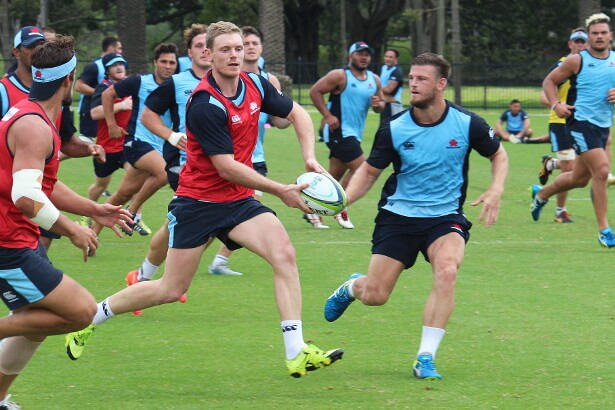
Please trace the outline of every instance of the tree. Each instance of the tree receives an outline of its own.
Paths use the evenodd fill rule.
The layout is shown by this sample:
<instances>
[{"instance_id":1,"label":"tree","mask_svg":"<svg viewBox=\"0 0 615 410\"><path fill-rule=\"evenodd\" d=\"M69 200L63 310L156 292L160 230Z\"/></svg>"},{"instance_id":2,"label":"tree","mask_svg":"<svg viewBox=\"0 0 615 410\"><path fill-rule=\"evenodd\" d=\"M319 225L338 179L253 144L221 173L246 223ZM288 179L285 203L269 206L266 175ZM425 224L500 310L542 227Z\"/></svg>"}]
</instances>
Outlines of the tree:
<instances>
[{"instance_id":1,"label":"tree","mask_svg":"<svg viewBox=\"0 0 615 410\"><path fill-rule=\"evenodd\" d=\"M578 16L579 26L585 26L585 20L592 14L601 12L601 4L600 0L578 0Z\"/></svg>"},{"instance_id":2,"label":"tree","mask_svg":"<svg viewBox=\"0 0 615 410\"><path fill-rule=\"evenodd\" d=\"M360 1L346 1L346 11L350 44L357 41L365 41L374 49L375 55L379 57L382 54L384 42L386 37L386 30L390 19L401 12L404 7L405 0L362 0Z\"/></svg>"},{"instance_id":3,"label":"tree","mask_svg":"<svg viewBox=\"0 0 615 410\"><path fill-rule=\"evenodd\" d=\"M147 51L144 46L146 44L146 15L145 0L123 0L117 10L118 35L123 45L123 54L130 63L131 69L131 73L145 73L149 71L149 62L147 56Z\"/></svg>"},{"instance_id":4,"label":"tree","mask_svg":"<svg viewBox=\"0 0 615 410\"><path fill-rule=\"evenodd\" d=\"M282 74L286 74L285 62L286 64L284 38L285 38L284 15L284 9L282 0L259 0L259 10L260 28L263 34L265 41L264 45L263 56L267 62L268 70L277 73Z\"/></svg>"},{"instance_id":5,"label":"tree","mask_svg":"<svg viewBox=\"0 0 615 410\"><path fill-rule=\"evenodd\" d=\"M328 2L320 0L284 0L284 23L286 28L285 45L288 61L293 62L297 62L286 67L287 73L293 78L295 82L314 82L318 77L318 72L316 63L319 59L320 30L320 25ZM267 36L265 41L268 43Z\"/></svg>"}]
</instances>

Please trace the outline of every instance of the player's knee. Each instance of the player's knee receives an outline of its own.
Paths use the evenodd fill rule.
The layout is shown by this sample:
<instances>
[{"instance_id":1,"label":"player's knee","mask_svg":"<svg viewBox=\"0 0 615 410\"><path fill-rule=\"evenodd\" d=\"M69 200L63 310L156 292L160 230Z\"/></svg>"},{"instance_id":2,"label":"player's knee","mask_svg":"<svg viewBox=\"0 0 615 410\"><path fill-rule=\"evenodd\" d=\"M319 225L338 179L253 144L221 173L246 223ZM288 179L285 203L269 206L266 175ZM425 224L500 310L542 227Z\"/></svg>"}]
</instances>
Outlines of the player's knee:
<instances>
[{"instance_id":1,"label":"player's knee","mask_svg":"<svg viewBox=\"0 0 615 410\"><path fill-rule=\"evenodd\" d=\"M93 297L91 300L82 302L72 313L68 319L69 323L69 331L77 331L83 329L91 324L96 313L97 309L97 305Z\"/></svg>"},{"instance_id":2,"label":"player's knee","mask_svg":"<svg viewBox=\"0 0 615 410\"><path fill-rule=\"evenodd\" d=\"M387 303L390 296L390 292L385 289L381 287L373 287L368 285L364 289L361 296L361 301L364 305L371 306L381 306Z\"/></svg>"},{"instance_id":3,"label":"player's knee","mask_svg":"<svg viewBox=\"0 0 615 410\"><path fill-rule=\"evenodd\" d=\"M436 288L443 289L449 289L454 287L456 281L458 268L452 263L440 269L435 273L434 278L435 278L434 283Z\"/></svg>"},{"instance_id":4,"label":"player's knee","mask_svg":"<svg viewBox=\"0 0 615 410\"><path fill-rule=\"evenodd\" d=\"M283 265L296 264L296 256L295 249L289 240L285 242L282 246L277 247L271 256L271 262L273 266L279 265Z\"/></svg>"}]
</instances>

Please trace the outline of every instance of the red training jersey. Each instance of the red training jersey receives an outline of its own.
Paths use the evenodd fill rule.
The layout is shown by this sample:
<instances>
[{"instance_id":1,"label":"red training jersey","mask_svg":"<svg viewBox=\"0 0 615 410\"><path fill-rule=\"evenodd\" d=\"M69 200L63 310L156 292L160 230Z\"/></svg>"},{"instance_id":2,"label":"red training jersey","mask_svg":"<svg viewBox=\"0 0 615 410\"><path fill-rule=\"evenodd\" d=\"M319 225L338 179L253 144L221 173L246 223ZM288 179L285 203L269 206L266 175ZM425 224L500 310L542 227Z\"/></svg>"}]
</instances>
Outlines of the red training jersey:
<instances>
[{"instance_id":1,"label":"red training jersey","mask_svg":"<svg viewBox=\"0 0 615 410\"><path fill-rule=\"evenodd\" d=\"M103 119L98 121L97 138L96 143L104 148L107 153L123 152L124 136L117 138L110 138L108 127L105 119ZM121 110L114 114L117 125L126 131L132 112L132 110ZM108 88L114 84L106 78L101 81L102 82L98 85L103 84ZM115 98L114 103L120 102L129 97L125 97L123 98Z\"/></svg>"},{"instance_id":2,"label":"red training jersey","mask_svg":"<svg viewBox=\"0 0 615 410\"><path fill-rule=\"evenodd\" d=\"M15 121L27 115L38 115L47 123L52 131L53 147L51 155L46 159L43 174L42 189L45 195L50 197L57 179L57 174L59 166L59 156L61 141L59 134L54 124L48 117L40 105L35 102L25 99L12 106L0 121L0 247L11 248L29 248L34 249L38 246L39 230L38 225L33 222L18 209L13 202L11 196L13 181L13 153L9 151L7 137L9 129ZM21 135L17 138L28 138L28 135Z\"/></svg>"},{"instance_id":3,"label":"red training jersey","mask_svg":"<svg viewBox=\"0 0 615 410\"><path fill-rule=\"evenodd\" d=\"M211 74L205 76L194 90L185 110L189 111L193 97L200 92L207 92L226 108L227 126L232 139L234 159L252 168L251 156L256 144L258 133L258 122L263 98L258 88L250 77L243 71L239 77L246 89L244 97L238 105L226 97L213 86L209 82L208 78ZM236 184L221 177L213 165L209 156L203 150L196 137L191 131L187 125L186 129L187 139L187 160L180 174L179 186L175 195L212 202L229 202L239 200L253 195L254 189ZM212 103L208 103L204 109L221 109Z\"/></svg>"}]
</instances>

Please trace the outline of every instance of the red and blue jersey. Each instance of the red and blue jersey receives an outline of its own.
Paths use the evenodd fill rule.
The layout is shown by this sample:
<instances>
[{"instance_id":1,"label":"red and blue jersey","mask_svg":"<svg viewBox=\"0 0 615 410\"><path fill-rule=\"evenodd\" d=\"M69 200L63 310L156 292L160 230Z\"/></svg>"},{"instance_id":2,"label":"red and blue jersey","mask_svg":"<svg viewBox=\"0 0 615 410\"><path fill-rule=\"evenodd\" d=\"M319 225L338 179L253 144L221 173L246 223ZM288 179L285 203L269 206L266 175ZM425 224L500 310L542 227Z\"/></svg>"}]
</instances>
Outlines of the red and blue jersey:
<instances>
[{"instance_id":1,"label":"red and blue jersey","mask_svg":"<svg viewBox=\"0 0 615 410\"><path fill-rule=\"evenodd\" d=\"M211 160L211 155L230 154L234 156L234 160L252 168L251 158L255 147L258 135L258 122L261 111L279 117L286 118L292 109L293 103L291 99L280 92L261 76L253 73L241 72L236 96L230 97L223 96L210 71L194 90L186 108L187 161L181 172L177 195L210 202L230 202L245 198L253 195L254 190L237 184L223 178L219 175Z\"/></svg>"},{"instance_id":2,"label":"red and blue jersey","mask_svg":"<svg viewBox=\"0 0 615 410\"><path fill-rule=\"evenodd\" d=\"M57 179L57 174L59 166L59 156L61 141L60 136L54 124L47 116L44 110L36 102L25 99L12 106L0 121L0 247L11 248L26 248L35 249L38 245L39 230L38 226L22 213L14 204L11 196L13 181L13 154L9 149L7 139L8 131L14 122L27 115L36 115L42 118L48 125L52 132L53 144L52 152L46 160L43 174L42 189L45 195L50 197ZM27 134L17 138L28 138Z\"/></svg>"}]
</instances>

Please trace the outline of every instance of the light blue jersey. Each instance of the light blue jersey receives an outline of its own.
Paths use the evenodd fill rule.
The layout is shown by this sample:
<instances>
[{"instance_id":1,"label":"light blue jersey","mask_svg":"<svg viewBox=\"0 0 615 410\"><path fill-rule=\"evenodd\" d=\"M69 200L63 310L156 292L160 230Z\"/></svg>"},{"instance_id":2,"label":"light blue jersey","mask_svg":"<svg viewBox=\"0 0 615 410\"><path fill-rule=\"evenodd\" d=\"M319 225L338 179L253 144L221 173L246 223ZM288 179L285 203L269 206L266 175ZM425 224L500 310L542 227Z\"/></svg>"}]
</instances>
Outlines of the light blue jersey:
<instances>
[{"instance_id":1,"label":"light blue jersey","mask_svg":"<svg viewBox=\"0 0 615 410\"><path fill-rule=\"evenodd\" d=\"M192 67L192 61L190 57L186 55L182 56L180 56L178 60L178 72L183 72L191 69Z\"/></svg>"},{"instance_id":2,"label":"light blue jersey","mask_svg":"<svg viewBox=\"0 0 615 410\"><path fill-rule=\"evenodd\" d=\"M269 118L269 114L265 113L261 111L260 116L259 114L258 129L259 131L256 145L251 159L253 164L256 163L265 162L264 144L265 130L266 130L265 125ZM261 71L260 75L269 81L269 75L266 71Z\"/></svg>"},{"instance_id":3,"label":"light blue jersey","mask_svg":"<svg viewBox=\"0 0 615 410\"><path fill-rule=\"evenodd\" d=\"M325 142L348 137L354 137L361 142L364 130L367 113L371 105L371 98L377 91L378 87L373 72L366 70L367 76L365 80L359 80L354 76L349 67L345 67L344 71L346 78L346 85L343 91L339 94L331 94L328 103L328 108L332 115L338 118L341 126L332 132L329 129L328 123L323 129L323 137Z\"/></svg>"},{"instance_id":4,"label":"light blue jersey","mask_svg":"<svg viewBox=\"0 0 615 410\"><path fill-rule=\"evenodd\" d=\"M400 67L396 65L389 67L386 64L381 67L380 77L382 86L387 85L390 79L398 82L398 86L396 90L392 95L396 102L402 102L402 92L403 76L403 72Z\"/></svg>"},{"instance_id":5,"label":"light blue jersey","mask_svg":"<svg viewBox=\"0 0 615 410\"><path fill-rule=\"evenodd\" d=\"M610 51L609 56L603 59L597 58L591 55L586 49L578 53L581 57L581 66L577 75L576 84L577 95L574 103L575 107L574 118L581 121L587 121L597 126L604 128L612 127L613 122L612 120L614 108L613 104L607 102L608 89L615 88L615 52Z\"/></svg>"},{"instance_id":6,"label":"light blue jersey","mask_svg":"<svg viewBox=\"0 0 615 410\"><path fill-rule=\"evenodd\" d=\"M389 123L382 126L377 133L373 148L367 161L371 165L379 169L385 169L391 162L395 171L384 185L379 208L407 217L429 218L461 213L466 194L469 153L474 149L484 156L489 157L495 154L499 148L500 144L493 131L482 118L447 101L447 108L439 121L425 125L418 123L412 115L411 109L392 117Z\"/></svg>"},{"instance_id":7,"label":"light blue jersey","mask_svg":"<svg viewBox=\"0 0 615 410\"><path fill-rule=\"evenodd\" d=\"M179 123L178 128L179 132L186 133L186 120L185 122L186 106L187 102L193 90L197 86L200 81L200 79L195 76L191 69L188 70L172 76L175 90L175 98L178 108ZM180 165L183 165L186 161L186 150L180 150Z\"/></svg>"},{"instance_id":8,"label":"light blue jersey","mask_svg":"<svg viewBox=\"0 0 615 410\"><path fill-rule=\"evenodd\" d=\"M133 97L133 104L138 102L138 107L135 126L133 135L135 140L146 142L159 152L162 154L162 149L164 141L145 127L141 122L140 118L145 106L145 101L152 91L156 89L159 85L155 80L154 74L147 74L140 76L141 80L138 90L138 96L137 100ZM163 122L168 128L172 128L172 123L171 114L168 110L161 118ZM117 92L119 82L114 85ZM133 105L133 113L135 112Z\"/></svg>"}]
</instances>

